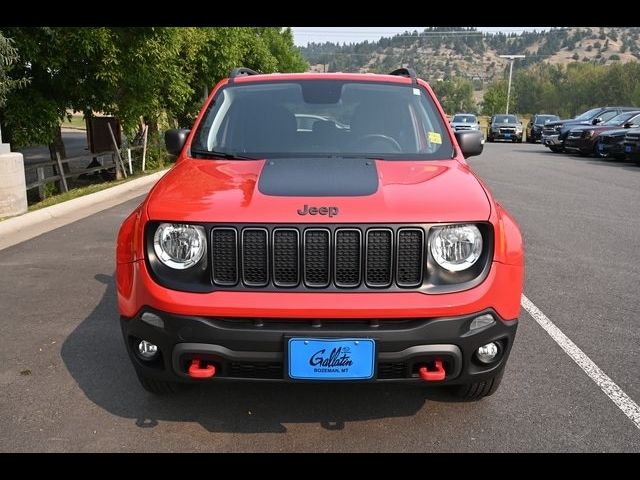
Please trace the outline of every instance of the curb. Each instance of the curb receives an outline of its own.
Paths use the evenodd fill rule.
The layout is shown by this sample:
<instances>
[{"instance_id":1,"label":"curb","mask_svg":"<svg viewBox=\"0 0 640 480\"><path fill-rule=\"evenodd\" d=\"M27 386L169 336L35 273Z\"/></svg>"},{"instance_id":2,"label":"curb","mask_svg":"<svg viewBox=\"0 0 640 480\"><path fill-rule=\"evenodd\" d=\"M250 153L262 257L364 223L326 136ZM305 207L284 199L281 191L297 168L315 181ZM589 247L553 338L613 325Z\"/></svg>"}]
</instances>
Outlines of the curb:
<instances>
[{"instance_id":1,"label":"curb","mask_svg":"<svg viewBox=\"0 0 640 480\"><path fill-rule=\"evenodd\" d=\"M151 186L155 184L169 169L165 169L156 173L58 204L5 220L0 223L0 250L6 248L86 217L147 193Z\"/></svg>"}]
</instances>

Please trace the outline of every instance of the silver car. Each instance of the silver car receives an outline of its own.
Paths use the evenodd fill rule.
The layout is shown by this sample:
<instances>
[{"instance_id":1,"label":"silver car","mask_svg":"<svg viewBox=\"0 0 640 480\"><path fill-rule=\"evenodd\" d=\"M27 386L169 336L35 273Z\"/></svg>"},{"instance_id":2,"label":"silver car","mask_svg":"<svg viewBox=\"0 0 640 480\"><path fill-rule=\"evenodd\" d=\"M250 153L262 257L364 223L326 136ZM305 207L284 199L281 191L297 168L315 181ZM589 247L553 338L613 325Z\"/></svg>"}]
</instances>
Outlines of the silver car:
<instances>
[{"instance_id":1,"label":"silver car","mask_svg":"<svg viewBox=\"0 0 640 480\"><path fill-rule=\"evenodd\" d=\"M473 114L463 113L459 113L454 115L453 119L451 120L450 124L454 131L471 130L476 130L480 131L480 126L478 118ZM482 142L484 145L484 136Z\"/></svg>"}]
</instances>

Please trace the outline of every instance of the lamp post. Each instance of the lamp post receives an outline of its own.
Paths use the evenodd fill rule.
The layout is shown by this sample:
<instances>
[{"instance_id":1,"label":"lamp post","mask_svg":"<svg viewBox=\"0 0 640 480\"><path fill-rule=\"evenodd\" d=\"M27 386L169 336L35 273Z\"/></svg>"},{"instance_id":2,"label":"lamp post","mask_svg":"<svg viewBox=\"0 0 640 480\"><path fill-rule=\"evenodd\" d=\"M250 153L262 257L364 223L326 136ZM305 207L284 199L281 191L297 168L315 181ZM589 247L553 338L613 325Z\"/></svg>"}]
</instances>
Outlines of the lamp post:
<instances>
[{"instance_id":1,"label":"lamp post","mask_svg":"<svg viewBox=\"0 0 640 480\"><path fill-rule=\"evenodd\" d=\"M501 58L507 58L511 60L510 64L509 75L508 90L506 106L506 110L505 114L508 114L509 110L510 92L511 88L512 72L513 67L514 59L519 58L525 58L525 55L500 55Z\"/></svg>"}]
</instances>

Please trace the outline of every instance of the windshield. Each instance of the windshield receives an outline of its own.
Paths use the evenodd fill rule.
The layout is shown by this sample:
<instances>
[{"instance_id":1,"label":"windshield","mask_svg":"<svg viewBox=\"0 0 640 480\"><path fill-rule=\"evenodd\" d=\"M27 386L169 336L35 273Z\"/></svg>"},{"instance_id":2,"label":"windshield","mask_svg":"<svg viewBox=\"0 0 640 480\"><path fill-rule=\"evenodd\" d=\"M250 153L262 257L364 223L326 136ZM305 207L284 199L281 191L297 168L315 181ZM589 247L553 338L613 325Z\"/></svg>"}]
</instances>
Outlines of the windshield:
<instances>
[{"instance_id":1,"label":"windshield","mask_svg":"<svg viewBox=\"0 0 640 480\"><path fill-rule=\"evenodd\" d=\"M512 115L495 115L493 123L509 123L513 124L514 123L518 123L516 116Z\"/></svg>"},{"instance_id":2,"label":"windshield","mask_svg":"<svg viewBox=\"0 0 640 480\"><path fill-rule=\"evenodd\" d=\"M547 123L548 122L554 121L558 121L559 117L556 115L539 115L536 117L535 124L538 125L543 125Z\"/></svg>"},{"instance_id":3,"label":"windshield","mask_svg":"<svg viewBox=\"0 0 640 480\"><path fill-rule=\"evenodd\" d=\"M602 123L602 125L606 125L619 126L624 124L638 114L638 112L625 112L615 116L607 121Z\"/></svg>"},{"instance_id":4,"label":"windshield","mask_svg":"<svg viewBox=\"0 0 640 480\"><path fill-rule=\"evenodd\" d=\"M601 111L601 109L600 108L596 108L589 110L576 117L575 116L575 120L581 120L579 121L589 120L593 118L597 113Z\"/></svg>"},{"instance_id":5,"label":"windshield","mask_svg":"<svg viewBox=\"0 0 640 480\"><path fill-rule=\"evenodd\" d=\"M193 156L214 156L218 154L248 158L339 156L402 159L445 159L453 157L453 148L440 115L426 91L413 85L404 85L364 82L324 80L301 80L236 84L221 89L207 111L194 137L191 149Z\"/></svg>"},{"instance_id":6,"label":"windshield","mask_svg":"<svg viewBox=\"0 0 640 480\"><path fill-rule=\"evenodd\" d=\"M454 123L477 123L476 117L473 115L455 115L452 121Z\"/></svg>"}]
</instances>

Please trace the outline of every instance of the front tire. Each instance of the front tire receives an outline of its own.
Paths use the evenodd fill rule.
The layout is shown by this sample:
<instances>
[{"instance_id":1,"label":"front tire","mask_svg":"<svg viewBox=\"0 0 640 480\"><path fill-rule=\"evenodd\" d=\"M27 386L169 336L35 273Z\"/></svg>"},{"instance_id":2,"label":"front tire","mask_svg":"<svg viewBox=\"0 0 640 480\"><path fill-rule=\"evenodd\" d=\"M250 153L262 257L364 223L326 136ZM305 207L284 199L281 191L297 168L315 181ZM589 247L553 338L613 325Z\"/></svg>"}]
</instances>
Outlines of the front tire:
<instances>
[{"instance_id":1,"label":"front tire","mask_svg":"<svg viewBox=\"0 0 640 480\"><path fill-rule=\"evenodd\" d=\"M453 397L463 401L478 401L493 394L498 388L501 382L504 371L504 367L494 376L483 381L448 387L448 393Z\"/></svg>"}]
</instances>

